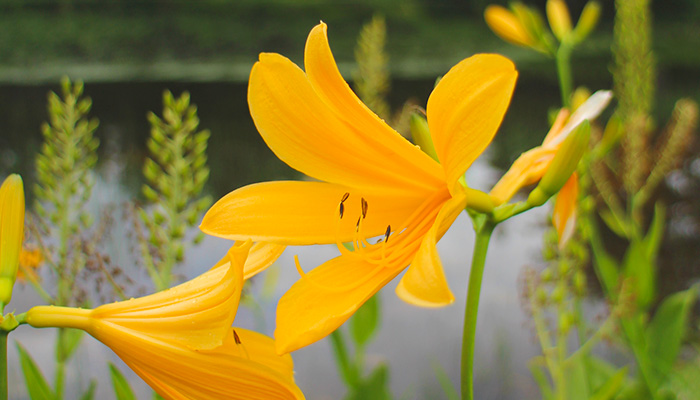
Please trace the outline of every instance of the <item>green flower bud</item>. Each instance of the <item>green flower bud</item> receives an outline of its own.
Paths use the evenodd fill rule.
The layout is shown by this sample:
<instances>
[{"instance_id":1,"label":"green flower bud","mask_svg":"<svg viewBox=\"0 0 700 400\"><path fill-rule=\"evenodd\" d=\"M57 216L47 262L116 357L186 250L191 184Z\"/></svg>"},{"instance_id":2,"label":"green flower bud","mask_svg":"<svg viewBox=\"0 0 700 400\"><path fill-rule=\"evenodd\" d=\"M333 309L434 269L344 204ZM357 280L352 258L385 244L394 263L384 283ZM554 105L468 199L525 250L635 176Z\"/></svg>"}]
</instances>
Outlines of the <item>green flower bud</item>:
<instances>
[{"instance_id":1,"label":"green flower bud","mask_svg":"<svg viewBox=\"0 0 700 400\"><path fill-rule=\"evenodd\" d=\"M565 2L562 0L548 0L546 4L546 12L549 23L553 33L561 42L565 37L569 35L572 30L572 24L568 9Z\"/></svg>"},{"instance_id":2,"label":"green flower bud","mask_svg":"<svg viewBox=\"0 0 700 400\"><path fill-rule=\"evenodd\" d=\"M410 116L410 128L414 143L419 146L420 149L436 161L439 161L430 133L427 120L416 112Z\"/></svg>"},{"instance_id":3,"label":"green flower bud","mask_svg":"<svg viewBox=\"0 0 700 400\"><path fill-rule=\"evenodd\" d=\"M575 42L580 42L584 40L596 26L600 16L601 10L600 4L596 1L589 1L584 8L580 16L577 24L574 30L573 34Z\"/></svg>"},{"instance_id":4,"label":"green flower bud","mask_svg":"<svg viewBox=\"0 0 700 400\"><path fill-rule=\"evenodd\" d=\"M590 123L585 119L564 141L555 155L548 169L536 188L531 192L528 198L528 203L534 206L540 206L560 190L575 171L581 158L588 147L588 143L590 138Z\"/></svg>"}]
</instances>

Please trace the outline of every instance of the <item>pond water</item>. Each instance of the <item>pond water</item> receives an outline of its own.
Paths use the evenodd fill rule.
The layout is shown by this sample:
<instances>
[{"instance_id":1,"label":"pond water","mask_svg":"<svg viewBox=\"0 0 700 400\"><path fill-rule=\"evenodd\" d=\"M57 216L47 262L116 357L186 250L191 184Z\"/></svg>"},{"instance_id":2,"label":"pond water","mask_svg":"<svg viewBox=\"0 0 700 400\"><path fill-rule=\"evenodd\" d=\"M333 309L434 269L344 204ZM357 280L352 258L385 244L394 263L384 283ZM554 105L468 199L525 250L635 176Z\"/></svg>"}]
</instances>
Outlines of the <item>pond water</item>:
<instances>
[{"instance_id":1,"label":"pond water","mask_svg":"<svg viewBox=\"0 0 700 400\"><path fill-rule=\"evenodd\" d=\"M146 154L144 145L149 130L145 115L152 110L160 114L162 90L169 89L177 95L184 90L190 91L192 102L198 105L201 127L212 130L208 153L212 172L207 191L217 198L242 185L267 180L300 178L299 174L277 160L256 132L248 114L243 83L219 83L146 82L132 83L88 84L85 93L94 100L91 115L100 118L100 176L89 207L98 212L112 206L117 207L137 196L142 181L140 169ZM517 217L498 227L490 247L484 278L477 331L475 370L477 399L535 399L538 393L527 368L528 360L539 353L529 321L520 304L519 278L524 267L541 265L540 249L548 210L546 206ZM381 290L382 322L381 330L369 347L368 364L388 363L393 397L402 399L445 398L435 376L434 364L439 364L454 382L458 383L461 336L468 273L474 236L469 219L463 213L437 246L457 302L442 309L421 309L403 303L393 294L398 278ZM521 152L539 143L546 132L547 107L558 102L558 90L548 82L521 80L508 115L494 145L467 172L467 181L477 188L487 189L499 178L502 169ZM22 173L27 187L31 187L34 155L41 144L39 126L45 118L45 97L48 90L57 90L56 86L1 86L0 91L1 116L4 132L0 137L0 174L9 171ZM299 277L293 265L293 255L298 254L308 269L338 254L334 246L290 247L275 266L279 275L274 291L263 296L262 278L252 283L251 294L262 296L259 305L262 315L242 306L234 325L273 335L275 302ZM66 398L77 398L93 377L99 381L97 398L112 398L105 359L117 363L134 384L140 398L149 398L149 389L106 348L91 338L87 338L67 372ZM297 382L309 399L340 399L345 390L336 371L330 344L325 340L293 353ZM140 287L148 287L146 274L134 266L133 249L128 241L129 222L116 217L106 251L112 256L112 262L129 272ZM21 327L9 337L22 343L39 362L45 375L52 377L54 331ZM214 264L229 247L229 241L208 237L201 244L187 251L183 269L179 271L184 278L194 277ZM424 105L434 81L395 81L391 101L398 105L411 94ZM11 345L9 353L11 398L26 398L16 352ZM17 291L8 309L20 312L41 302L29 287ZM604 306L593 298L589 304L592 314L604 313Z\"/></svg>"}]
</instances>

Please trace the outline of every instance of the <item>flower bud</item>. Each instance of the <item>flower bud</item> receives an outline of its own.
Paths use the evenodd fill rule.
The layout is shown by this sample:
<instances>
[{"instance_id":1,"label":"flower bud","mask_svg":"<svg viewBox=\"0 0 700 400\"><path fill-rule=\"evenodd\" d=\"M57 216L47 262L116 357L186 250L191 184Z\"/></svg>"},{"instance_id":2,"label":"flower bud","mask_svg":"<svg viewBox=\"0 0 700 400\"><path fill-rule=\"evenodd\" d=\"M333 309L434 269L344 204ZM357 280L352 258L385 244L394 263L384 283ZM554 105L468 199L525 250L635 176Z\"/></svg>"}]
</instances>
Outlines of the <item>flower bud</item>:
<instances>
[{"instance_id":1,"label":"flower bud","mask_svg":"<svg viewBox=\"0 0 700 400\"><path fill-rule=\"evenodd\" d=\"M467 187L466 186L467 196L467 207L476 211L484 213L489 213L493 210L495 206L491 196L479 190Z\"/></svg>"},{"instance_id":2,"label":"flower bud","mask_svg":"<svg viewBox=\"0 0 700 400\"><path fill-rule=\"evenodd\" d=\"M410 128L413 140L416 145L418 145L421 150L430 156L430 157L439 162L439 160L430 133L427 120L424 117L417 113L413 113L410 118Z\"/></svg>"},{"instance_id":3,"label":"flower bud","mask_svg":"<svg viewBox=\"0 0 700 400\"><path fill-rule=\"evenodd\" d=\"M580 16L577 24L574 30L574 39L576 42L580 42L584 40L596 26L600 16L601 10L600 4L596 1L589 1L584 8Z\"/></svg>"},{"instance_id":4,"label":"flower bud","mask_svg":"<svg viewBox=\"0 0 700 400\"><path fill-rule=\"evenodd\" d=\"M22 178L18 175L14 174L6 178L0 189L0 300L1 306L8 304L11 298L12 290L16 277L20 254L22 247L25 207L24 194Z\"/></svg>"},{"instance_id":5,"label":"flower bud","mask_svg":"<svg viewBox=\"0 0 700 400\"><path fill-rule=\"evenodd\" d=\"M548 169L536 188L531 192L528 198L528 203L534 206L538 206L544 204L547 200L561 189L576 169L581 158L588 147L588 143L590 138L590 123L585 119L564 141L554 157Z\"/></svg>"},{"instance_id":6,"label":"flower bud","mask_svg":"<svg viewBox=\"0 0 700 400\"><path fill-rule=\"evenodd\" d=\"M493 32L504 40L513 44L528 47L533 45L533 39L519 19L510 11L502 6L491 5L486 8L484 16L487 24Z\"/></svg>"},{"instance_id":7,"label":"flower bud","mask_svg":"<svg viewBox=\"0 0 700 400\"><path fill-rule=\"evenodd\" d=\"M548 0L546 6L546 12L549 23L553 33L561 42L565 37L569 35L572 30L572 25L571 20L567 6L563 0Z\"/></svg>"}]
</instances>

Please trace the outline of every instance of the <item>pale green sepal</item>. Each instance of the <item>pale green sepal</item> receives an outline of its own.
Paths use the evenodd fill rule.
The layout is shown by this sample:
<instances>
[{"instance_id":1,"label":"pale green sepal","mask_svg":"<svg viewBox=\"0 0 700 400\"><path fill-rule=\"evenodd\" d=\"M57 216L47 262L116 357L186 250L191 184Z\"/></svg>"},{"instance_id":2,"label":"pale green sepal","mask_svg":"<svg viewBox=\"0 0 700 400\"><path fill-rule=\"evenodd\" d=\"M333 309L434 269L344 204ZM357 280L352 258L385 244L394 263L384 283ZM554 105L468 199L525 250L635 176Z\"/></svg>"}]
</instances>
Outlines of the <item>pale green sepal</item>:
<instances>
[{"instance_id":1,"label":"pale green sepal","mask_svg":"<svg viewBox=\"0 0 700 400\"><path fill-rule=\"evenodd\" d=\"M9 332L15 329L16 329L19 324L19 323L13 313L9 313L2 318L2 322L0 322L0 330L2 330L6 332Z\"/></svg>"},{"instance_id":2,"label":"pale green sepal","mask_svg":"<svg viewBox=\"0 0 700 400\"><path fill-rule=\"evenodd\" d=\"M410 116L410 128L414 143L419 146L420 149L436 161L439 161L432 139L429 129L427 120L419 114L415 113Z\"/></svg>"},{"instance_id":3,"label":"pale green sepal","mask_svg":"<svg viewBox=\"0 0 700 400\"><path fill-rule=\"evenodd\" d=\"M581 158L588 147L588 143L590 138L590 123L585 119L564 141L554 157L550 165L536 188L530 194L528 198L528 203L534 206L538 206L543 204L560 190L575 171Z\"/></svg>"},{"instance_id":4,"label":"pale green sepal","mask_svg":"<svg viewBox=\"0 0 700 400\"><path fill-rule=\"evenodd\" d=\"M467 205L466 207L482 213L491 213L494 209L495 205L490 195L486 193L476 189L466 187L467 201Z\"/></svg>"}]
</instances>

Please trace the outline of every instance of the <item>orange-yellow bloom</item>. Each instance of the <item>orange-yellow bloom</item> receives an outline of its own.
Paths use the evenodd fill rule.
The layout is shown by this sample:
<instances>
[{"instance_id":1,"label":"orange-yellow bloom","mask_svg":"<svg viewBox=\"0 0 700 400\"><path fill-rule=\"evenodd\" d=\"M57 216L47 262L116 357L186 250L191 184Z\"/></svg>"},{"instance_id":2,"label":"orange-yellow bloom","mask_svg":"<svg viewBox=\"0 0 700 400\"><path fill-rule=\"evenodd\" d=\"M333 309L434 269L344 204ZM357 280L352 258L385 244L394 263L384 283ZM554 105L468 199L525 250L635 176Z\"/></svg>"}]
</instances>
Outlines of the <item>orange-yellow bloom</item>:
<instances>
[{"instance_id":1,"label":"orange-yellow bloom","mask_svg":"<svg viewBox=\"0 0 700 400\"><path fill-rule=\"evenodd\" d=\"M204 217L201 228L206 233L235 240L247 240L285 245L336 244L342 254L305 274L280 300L277 311L276 345L279 352L289 352L321 339L341 325L368 299L410 264L397 289L397 294L408 303L429 307L450 304L455 299L447 284L435 245L469 201L466 188L457 181L492 140L508 107L517 75L512 62L498 55L482 54L465 59L451 69L436 86L427 103L427 118L439 163L410 143L369 110L352 91L339 73L328 43L326 25L321 23L310 32L305 49L305 72L280 54L263 53L251 71L248 95L249 107L258 131L273 152L288 165L322 182L279 181L250 185L231 192L215 204ZM353 242L355 251L344 249L343 242Z\"/></svg>"},{"instance_id":2,"label":"orange-yellow bloom","mask_svg":"<svg viewBox=\"0 0 700 400\"><path fill-rule=\"evenodd\" d=\"M5 179L0 189L0 300L1 306L8 304L11 299L13 286L16 278L23 238L25 206L23 183L20 175L12 174Z\"/></svg>"},{"instance_id":3,"label":"orange-yellow bloom","mask_svg":"<svg viewBox=\"0 0 700 400\"><path fill-rule=\"evenodd\" d=\"M536 147L522 154L512 165L506 173L497 183L490 192L491 197L497 205L505 203L523 187L536 183L541 179L549 167L561 145L569 134L585 120L594 120L608 104L612 96L611 91L599 91L594 94L570 116L567 109L562 109L559 113L549 132L546 136L541 146Z\"/></svg>"},{"instance_id":4,"label":"orange-yellow bloom","mask_svg":"<svg viewBox=\"0 0 700 400\"><path fill-rule=\"evenodd\" d=\"M145 297L104 305L91 310L66 307L42 306L34 307L27 312L26 322L35 327L66 327L84 330L109 347L131 368L158 393L166 399L304 399L303 395L293 380L293 367L291 356L276 356L272 338L231 326L237 310L243 282L243 269L250 243L233 246L226 261L197 278L171 289Z\"/></svg>"},{"instance_id":5,"label":"orange-yellow bloom","mask_svg":"<svg viewBox=\"0 0 700 400\"><path fill-rule=\"evenodd\" d=\"M20 252L19 257L19 267L17 273L17 280L20 281L27 279L34 281L38 280L38 276L37 271L42 264L44 260L41 250L37 248L27 248L23 247Z\"/></svg>"}]
</instances>

